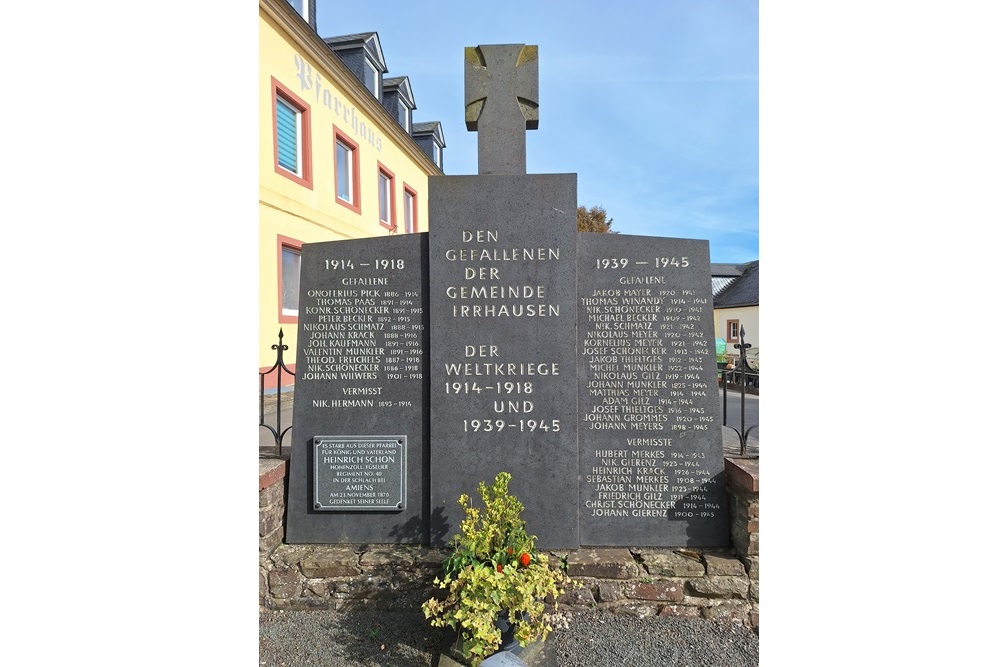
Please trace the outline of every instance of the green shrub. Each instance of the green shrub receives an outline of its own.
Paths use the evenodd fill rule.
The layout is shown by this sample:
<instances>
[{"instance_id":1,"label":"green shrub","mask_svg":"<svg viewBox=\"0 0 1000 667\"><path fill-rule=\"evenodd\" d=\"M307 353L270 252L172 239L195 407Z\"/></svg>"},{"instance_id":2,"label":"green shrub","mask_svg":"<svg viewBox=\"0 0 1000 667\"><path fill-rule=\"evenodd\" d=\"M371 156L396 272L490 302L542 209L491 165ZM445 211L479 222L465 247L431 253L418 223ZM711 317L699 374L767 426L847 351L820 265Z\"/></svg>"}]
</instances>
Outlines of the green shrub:
<instances>
[{"instance_id":1,"label":"green shrub","mask_svg":"<svg viewBox=\"0 0 1000 667\"><path fill-rule=\"evenodd\" d=\"M505 611L515 628L515 637L522 646L532 641L545 639L552 629L545 607L545 599L551 599L555 609L555 599L569 587L577 586L562 569L550 567L548 556L537 552L534 545L536 537L527 533L525 522L521 517L524 506L507 490L512 477L508 472L499 472L491 488L480 482L477 488L484 507L474 507L468 495L463 494L458 501L465 513L459 532L450 542L452 552L442 565L442 575L433 582L446 593L427 600L422 606L423 613L435 627L450 627L459 632L461 652L475 667L500 647L501 634L495 620Z\"/></svg>"}]
</instances>

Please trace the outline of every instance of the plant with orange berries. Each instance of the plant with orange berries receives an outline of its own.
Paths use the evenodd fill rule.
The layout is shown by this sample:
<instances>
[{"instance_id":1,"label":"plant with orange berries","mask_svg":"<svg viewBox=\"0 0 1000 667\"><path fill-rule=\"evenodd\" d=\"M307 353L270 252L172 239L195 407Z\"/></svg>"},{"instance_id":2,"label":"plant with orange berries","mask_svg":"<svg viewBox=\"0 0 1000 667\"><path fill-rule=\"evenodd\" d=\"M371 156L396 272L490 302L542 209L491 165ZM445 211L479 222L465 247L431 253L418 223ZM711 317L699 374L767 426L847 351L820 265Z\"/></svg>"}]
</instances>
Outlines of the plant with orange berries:
<instances>
[{"instance_id":1,"label":"plant with orange berries","mask_svg":"<svg viewBox=\"0 0 1000 667\"><path fill-rule=\"evenodd\" d=\"M536 537L528 534L521 513L525 507L507 490L512 477L508 472L500 472L490 488L480 481L478 488L484 508L474 507L468 495L463 494L458 501L465 513L459 532L451 541L452 552L443 563L441 576L433 581L445 593L428 599L422 606L425 617L436 627L450 627L459 632L459 647L474 667L500 647L501 633L495 621L505 612L515 628L515 637L522 646L532 641L545 639L552 628L545 606L546 599L551 600L553 612L557 606L556 599L569 587L577 586L562 569L550 567L547 555L536 551L534 544Z\"/></svg>"}]
</instances>

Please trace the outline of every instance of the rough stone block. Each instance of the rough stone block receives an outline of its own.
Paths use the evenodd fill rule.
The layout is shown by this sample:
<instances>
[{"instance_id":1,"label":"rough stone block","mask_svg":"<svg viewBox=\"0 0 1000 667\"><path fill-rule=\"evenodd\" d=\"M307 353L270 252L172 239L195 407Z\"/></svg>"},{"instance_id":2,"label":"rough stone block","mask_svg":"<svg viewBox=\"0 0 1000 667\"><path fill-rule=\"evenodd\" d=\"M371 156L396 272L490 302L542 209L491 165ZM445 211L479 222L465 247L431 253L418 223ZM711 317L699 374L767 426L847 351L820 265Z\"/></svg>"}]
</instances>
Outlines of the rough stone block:
<instances>
[{"instance_id":1,"label":"rough stone block","mask_svg":"<svg viewBox=\"0 0 1000 667\"><path fill-rule=\"evenodd\" d=\"M261 536L259 542L260 554L267 554L280 545L283 537L283 524L279 524L274 530L266 535Z\"/></svg>"},{"instance_id":2,"label":"rough stone block","mask_svg":"<svg viewBox=\"0 0 1000 667\"><path fill-rule=\"evenodd\" d=\"M567 572L570 577L585 576L601 579L629 579L636 578L639 574L638 567L630 551L626 549L609 549L587 550L582 549L567 556Z\"/></svg>"},{"instance_id":3,"label":"rough stone block","mask_svg":"<svg viewBox=\"0 0 1000 667\"><path fill-rule=\"evenodd\" d=\"M393 585L400 590L407 590L428 589L433 586L433 580L438 573L426 568L421 568L417 569L401 569L393 571L391 574Z\"/></svg>"},{"instance_id":4,"label":"rough stone block","mask_svg":"<svg viewBox=\"0 0 1000 667\"><path fill-rule=\"evenodd\" d=\"M747 536L745 544L745 548L742 553L748 556L755 556L759 555L759 533L752 533Z\"/></svg>"},{"instance_id":5,"label":"rough stone block","mask_svg":"<svg viewBox=\"0 0 1000 667\"><path fill-rule=\"evenodd\" d=\"M615 614L645 618L651 617L657 615L658 611L658 606L645 604L625 604L610 608L610 611Z\"/></svg>"},{"instance_id":6,"label":"rough stone block","mask_svg":"<svg viewBox=\"0 0 1000 667\"><path fill-rule=\"evenodd\" d=\"M568 589L565 593L557 598L558 604L577 605L590 605L596 602L592 590L586 587L581 588Z\"/></svg>"},{"instance_id":7,"label":"rough stone block","mask_svg":"<svg viewBox=\"0 0 1000 667\"><path fill-rule=\"evenodd\" d=\"M632 599L638 599L673 602L681 602L684 598L684 586L683 581L675 580L667 580L651 582L627 582L623 588L625 596Z\"/></svg>"},{"instance_id":8,"label":"rough stone block","mask_svg":"<svg viewBox=\"0 0 1000 667\"><path fill-rule=\"evenodd\" d=\"M759 581L751 581L749 588L749 601L757 603L759 602Z\"/></svg>"},{"instance_id":9,"label":"rough stone block","mask_svg":"<svg viewBox=\"0 0 1000 667\"><path fill-rule=\"evenodd\" d=\"M658 613L659 616L667 616L687 618L701 618L701 613L700 608L681 605L663 605L660 609Z\"/></svg>"},{"instance_id":10,"label":"rough stone block","mask_svg":"<svg viewBox=\"0 0 1000 667\"><path fill-rule=\"evenodd\" d=\"M372 600L391 593L392 589L389 580L379 577L364 576L353 579L332 581L331 596L340 599L363 600Z\"/></svg>"},{"instance_id":11,"label":"rough stone block","mask_svg":"<svg viewBox=\"0 0 1000 667\"><path fill-rule=\"evenodd\" d=\"M739 577L727 576L709 576L688 581L688 591L696 596L712 598L747 598L750 583L748 578L745 574Z\"/></svg>"},{"instance_id":12,"label":"rough stone block","mask_svg":"<svg viewBox=\"0 0 1000 667\"><path fill-rule=\"evenodd\" d=\"M702 617L708 620L721 621L728 621L746 623L749 621L750 608L750 603L742 601L724 601L718 604L704 607L701 610Z\"/></svg>"},{"instance_id":13,"label":"rough stone block","mask_svg":"<svg viewBox=\"0 0 1000 667\"><path fill-rule=\"evenodd\" d=\"M285 460L279 459L259 459L259 491L276 485L283 490L287 472L287 464Z\"/></svg>"},{"instance_id":14,"label":"rough stone block","mask_svg":"<svg viewBox=\"0 0 1000 667\"><path fill-rule=\"evenodd\" d=\"M682 603L685 606L700 608L710 606L713 604L718 604L718 600L704 597L693 596L686 594Z\"/></svg>"},{"instance_id":15,"label":"rough stone block","mask_svg":"<svg viewBox=\"0 0 1000 667\"><path fill-rule=\"evenodd\" d=\"M673 551L661 551L653 552L647 551L642 554L643 565L648 573L653 576L680 577L690 577L703 576L705 572L705 565L700 561Z\"/></svg>"},{"instance_id":16,"label":"rough stone block","mask_svg":"<svg viewBox=\"0 0 1000 667\"><path fill-rule=\"evenodd\" d=\"M744 563L750 579L755 581L759 580L759 556L746 556L741 559Z\"/></svg>"},{"instance_id":17,"label":"rough stone block","mask_svg":"<svg viewBox=\"0 0 1000 667\"><path fill-rule=\"evenodd\" d=\"M303 580L297 571L284 569L278 569L268 572L268 583L269 589L273 598L283 599L299 597L302 592Z\"/></svg>"},{"instance_id":18,"label":"rough stone block","mask_svg":"<svg viewBox=\"0 0 1000 667\"><path fill-rule=\"evenodd\" d=\"M282 517L280 512L262 508L259 512L259 535L262 537L271 533L276 529L281 527L282 523Z\"/></svg>"},{"instance_id":19,"label":"rough stone block","mask_svg":"<svg viewBox=\"0 0 1000 667\"><path fill-rule=\"evenodd\" d=\"M263 508L281 504L283 507L284 488L284 484L274 484L259 491L259 507Z\"/></svg>"},{"instance_id":20,"label":"rough stone block","mask_svg":"<svg viewBox=\"0 0 1000 667\"><path fill-rule=\"evenodd\" d=\"M276 568L288 568L297 567L300 562L313 551L313 547L304 545L283 545L274 550L276 551L270 556Z\"/></svg>"},{"instance_id":21,"label":"rough stone block","mask_svg":"<svg viewBox=\"0 0 1000 667\"><path fill-rule=\"evenodd\" d=\"M302 573L308 578L337 577L344 577L357 575L362 573L358 563L358 556L351 548L343 547L332 547L324 546L316 549L301 560Z\"/></svg>"},{"instance_id":22,"label":"rough stone block","mask_svg":"<svg viewBox=\"0 0 1000 667\"><path fill-rule=\"evenodd\" d=\"M616 602L625 599L625 595L622 583L615 581L600 581L598 590L599 601L603 603L608 602Z\"/></svg>"},{"instance_id":23,"label":"rough stone block","mask_svg":"<svg viewBox=\"0 0 1000 667\"><path fill-rule=\"evenodd\" d=\"M708 575L715 575L738 576L746 574L746 570L743 564L737 557L726 554L713 554L705 553L704 558Z\"/></svg>"},{"instance_id":24,"label":"rough stone block","mask_svg":"<svg viewBox=\"0 0 1000 667\"><path fill-rule=\"evenodd\" d=\"M310 579L305 581L305 590L314 596L324 597L328 596L330 584L329 580L323 579Z\"/></svg>"},{"instance_id":25,"label":"rough stone block","mask_svg":"<svg viewBox=\"0 0 1000 667\"><path fill-rule=\"evenodd\" d=\"M399 546L400 547L377 548L366 551L360 555L360 567L364 570L371 568L380 569L390 567L411 567L417 562L418 553L413 547Z\"/></svg>"}]
</instances>

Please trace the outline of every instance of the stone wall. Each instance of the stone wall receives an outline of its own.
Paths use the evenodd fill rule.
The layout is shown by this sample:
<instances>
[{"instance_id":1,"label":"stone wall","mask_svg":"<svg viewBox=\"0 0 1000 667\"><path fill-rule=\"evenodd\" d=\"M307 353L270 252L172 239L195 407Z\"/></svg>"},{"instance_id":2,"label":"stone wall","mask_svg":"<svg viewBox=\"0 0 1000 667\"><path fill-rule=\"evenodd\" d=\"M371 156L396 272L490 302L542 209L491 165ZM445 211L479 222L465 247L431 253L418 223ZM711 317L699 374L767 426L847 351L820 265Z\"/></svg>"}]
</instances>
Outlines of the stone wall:
<instances>
[{"instance_id":1,"label":"stone wall","mask_svg":"<svg viewBox=\"0 0 1000 667\"><path fill-rule=\"evenodd\" d=\"M759 625L759 533L758 460L726 458L726 470L732 549L600 548L551 553L555 563L565 560L568 574L583 585L560 598L560 609L606 609L631 615L672 615L738 622L755 627ZM448 552L421 546L377 545L284 545L284 505L287 497L287 463L283 460L260 460L260 605L271 609L322 609L343 610L364 607L392 610L414 610L433 593L432 582Z\"/></svg>"}]
</instances>

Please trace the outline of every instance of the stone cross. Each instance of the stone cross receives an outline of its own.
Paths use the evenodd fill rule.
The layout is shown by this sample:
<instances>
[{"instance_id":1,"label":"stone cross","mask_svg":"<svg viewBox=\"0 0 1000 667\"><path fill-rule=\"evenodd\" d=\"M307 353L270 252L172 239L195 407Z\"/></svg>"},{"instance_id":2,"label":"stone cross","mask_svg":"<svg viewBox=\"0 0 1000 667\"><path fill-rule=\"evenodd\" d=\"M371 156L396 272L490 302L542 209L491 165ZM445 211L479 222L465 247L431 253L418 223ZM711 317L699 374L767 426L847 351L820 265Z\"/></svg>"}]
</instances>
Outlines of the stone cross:
<instances>
[{"instance_id":1,"label":"stone cross","mask_svg":"<svg viewBox=\"0 0 1000 667\"><path fill-rule=\"evenodd\" d=\"M525 131L538 129L538 49L536 45L506 44L501 45L483 45L465 48L465 97L467 130L478 132L478 173L482 174L526 175L526 148Z\"/></svg>"}]
</instances>

